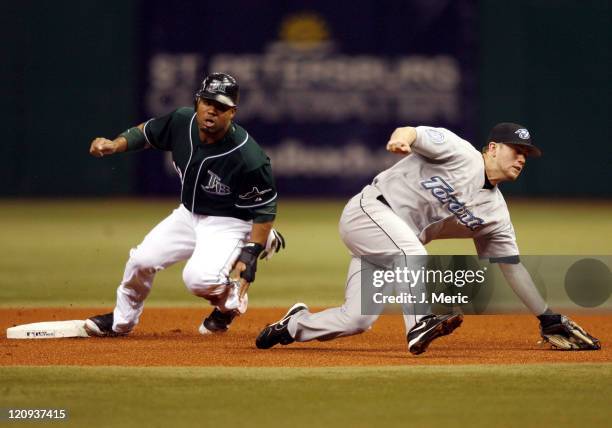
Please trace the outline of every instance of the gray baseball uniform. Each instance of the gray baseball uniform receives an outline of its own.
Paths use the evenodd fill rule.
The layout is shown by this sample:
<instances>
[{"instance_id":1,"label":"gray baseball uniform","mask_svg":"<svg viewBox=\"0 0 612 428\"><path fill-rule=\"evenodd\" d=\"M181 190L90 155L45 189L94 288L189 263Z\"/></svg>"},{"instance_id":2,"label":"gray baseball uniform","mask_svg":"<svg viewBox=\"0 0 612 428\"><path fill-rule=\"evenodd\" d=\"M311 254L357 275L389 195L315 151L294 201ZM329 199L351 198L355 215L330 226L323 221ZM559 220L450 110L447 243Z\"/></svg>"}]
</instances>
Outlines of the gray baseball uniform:
<instances>
[{"instance_id":1,"label":"gray baseball uniform","mask_svg":"<svg viewBox=\"0 0 612 428\"><path fill-rule=\"evenodd\" d=\"M400 256L427 254L424 245L434 239L455 238L473 238L479 255L499 261L507 261L518 258L519 253L513 228L505 201L497 186L491 186L485 178L485 168L482 155L468 142L446 129L421 126L416 128L418 137L411 147L413 152L379 175L346 205L339 223L341 237L353 256L349 268L343 306L316 313L301 311L291 318L288 326L289 334L298 341L325 340L360 333L370 328L377 318L377 314L361 315L361 256L392 255ZM407 333L421 317L413 312L404 316ZM541 298L534 306L533 311L543 311L546 307Z\"/></svg>"}]
</instances>

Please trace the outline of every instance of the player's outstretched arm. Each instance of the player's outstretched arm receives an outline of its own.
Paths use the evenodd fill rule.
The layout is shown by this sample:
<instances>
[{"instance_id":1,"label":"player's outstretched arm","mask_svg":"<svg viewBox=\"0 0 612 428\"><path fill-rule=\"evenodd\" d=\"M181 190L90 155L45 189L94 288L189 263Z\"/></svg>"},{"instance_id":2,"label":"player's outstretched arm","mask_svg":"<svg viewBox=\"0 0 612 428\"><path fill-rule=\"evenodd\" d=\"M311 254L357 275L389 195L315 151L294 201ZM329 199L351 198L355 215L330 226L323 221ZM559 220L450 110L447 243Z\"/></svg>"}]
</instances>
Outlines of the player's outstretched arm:
<instances>
[{"instance_id":1,"label":"player's outstretched arm","mask_svg":"<svg viewBox=\"0 0 612 428\"><path fill-rule=\"evenodd\" d=\"M508 284L523 303L536 317L545 312L548 308L547 304L541 296L534 283L531 276L523 264L519 262L515 263L506 263L500 262L499 266Z\"/></svg>"},{"instance_id":2,"label":"player's outstretched arm","mask_svg":"<svg viewBox=\"0 0 612 428\"><path fill-rule=\"evenodd\" d=\"M127 148L127 141L124 137L120 136L115 139L111 140L101 137L95 138L91 143L89 152L93 156L99 158L117 153L125 152Z\"/></svg>"},{"instance_id":3,"label":"player's outstretched arm","mask_svg":"<svg viewBox=\"0 0 612 428\"><path fill-rule=\"evenodd\" d=\"M550 343L553 348L565 350L597 350L601 348L600 341L591 335L575 322L565 316L550 310L538 292L529 273L523 265L519 263L499 263L500 268L509 285L523 302L540 321L540 333L543 343Z\"/></svg>"},{"instance_id":4,"label":"player's outstretched arm","mask_svg":"<svg viewBox=\"0 0 612 428\"><path fill-rule=\"evenodd\" d=\"M412 127L401 127L395 129L391 135L386 147L387 151L398 154L407 155L412 152L411 148L412 144L416 141L417 136L416 129Z\"/></svg>"},{"instance_id":5,"label":"player's outstretched arm","mask_svg":"<svg viewBox=\"0 0 612 428\"><path fill-rule=\"evenodd\" d=\"M136 127L131 128L121 134L113 140L101 137L95 138L90 145L90 154L95 157L100 157L128 151L133 151L145 149L151 147L146 141L143 131L144 124L141 124Z\"/></svg>"}]
</instances>

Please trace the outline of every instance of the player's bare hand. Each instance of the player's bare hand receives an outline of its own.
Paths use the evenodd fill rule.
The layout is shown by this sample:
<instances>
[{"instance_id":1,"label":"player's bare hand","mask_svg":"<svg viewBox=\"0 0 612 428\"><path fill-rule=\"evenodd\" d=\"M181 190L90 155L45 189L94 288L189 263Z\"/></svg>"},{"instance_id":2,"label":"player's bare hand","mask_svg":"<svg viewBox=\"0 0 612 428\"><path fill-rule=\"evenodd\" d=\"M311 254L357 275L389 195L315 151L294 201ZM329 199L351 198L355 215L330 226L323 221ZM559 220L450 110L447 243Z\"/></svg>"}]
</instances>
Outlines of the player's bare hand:
<instances>
[{"instance_id":1,"label":"player's bare hand","mask_svg":"<svg viewBox=\"0 0 612 428\"><path fill-rule=\"evenodd\" d=\"M114 141L104 138L99 138L94 139L91 144L89 152L92 156L97 157L102 157L106 155L110 155L115 153L117 149L117 145Z\"/></svg>"},{"instance_id":2,"label":"player's bare hand","mask_svg":"<svg viewBox=\"0 0 612 428\"><path fill-rule=\"evenodd\" d=\"M230 275L230 279L234 281L239 281L240 285L239 298L242 299L247 292L250 285L251 284L239 275L246 269L246 264L242 262L237 261Z\"/></svg>"},{"instance_id":3,"label":"player's bare hand","mask_svg":"<svg viewBox=\"0 0 612 428\"><path fill-rule=\"evenodd\" d=\"M410 146L407 142L399 140L390 140L386 146L386 150L392 153L406 155L412 153Z\"/></svg>"},{"instance_id":4,"label":"player's bare hand","mask_svg":"<svg viewBox=\"0 0 612 428\"><path fill-rule=\"evenodd\" d=\"M250 283L246 282L242 277L240 280L240 285L239 298L241 302L242 300L246 294L250 286Z\"/></svg>"}]
</instances>

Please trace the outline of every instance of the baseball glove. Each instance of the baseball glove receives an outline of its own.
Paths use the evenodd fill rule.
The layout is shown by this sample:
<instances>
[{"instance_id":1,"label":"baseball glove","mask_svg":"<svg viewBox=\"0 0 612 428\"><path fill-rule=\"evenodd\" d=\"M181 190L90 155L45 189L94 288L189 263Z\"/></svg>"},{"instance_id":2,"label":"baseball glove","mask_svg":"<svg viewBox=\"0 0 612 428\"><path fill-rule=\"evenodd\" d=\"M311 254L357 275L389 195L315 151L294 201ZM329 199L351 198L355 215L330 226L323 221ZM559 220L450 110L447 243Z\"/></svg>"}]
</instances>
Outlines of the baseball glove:
<instances>
[{"instance_id":1,"label":"baseball glove","mask_svg":"<svg viewBox=\"0 0 612 428\"><path fill-rule=\"evenodd\" d=\"M545 326L540 325L540 332L542 339L541 344L549 343L553 349L566 350L597 350L601 349L600 341L586 332L583 328L567 317L563 315L559 315L559 321Z\"/></svg>"}]
</instances>

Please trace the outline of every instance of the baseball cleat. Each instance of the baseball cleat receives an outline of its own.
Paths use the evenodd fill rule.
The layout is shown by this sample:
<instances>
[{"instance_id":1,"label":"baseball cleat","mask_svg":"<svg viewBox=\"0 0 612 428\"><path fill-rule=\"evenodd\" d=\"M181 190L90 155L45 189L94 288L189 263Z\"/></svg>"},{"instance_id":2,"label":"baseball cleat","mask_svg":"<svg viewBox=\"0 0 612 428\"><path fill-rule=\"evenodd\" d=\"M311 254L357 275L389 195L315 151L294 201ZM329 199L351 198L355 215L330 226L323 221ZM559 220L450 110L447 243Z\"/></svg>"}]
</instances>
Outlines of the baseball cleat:
<instances>
[{"instance_id":1,"label":"baseball cleat","mask_svg":"<svg viewBox=\"0 0 612 428\"><path fill-rule=\"evenodd\" d=\"M217 308L215 308L207 318L205 318L199 328L199 334L205 335L223 333L227 332L231 323L236 316L237 315L236 311L232 311L224 313Z\"/></svg>"},{"instance_id":2,"label":"baseball cleat","mask_svg":"<svg viewBox=\"0 0 612 428\"><path fill-rule=\"evenodd\" d=\"M288 333L288 323L291 317L297 313L304 310L308 310L308 306L303 303L297 303L292 306L282 318L278 321L265 327L259 334L256 340L256 347L259 349L268 349L277 344L287 345L292 343L296 340Z\"/></svg>"},{"instance_id":3,"label":"baseball cleat","mask_svg":"<svg viewBox=\"0 0 612 428\"><path fill-rule=\"evenodd\" d=\"M414 355L418 355L425 352L430 343L437 338L448 335L461 325L463 318L462 314L435 315L431 314L424 317L410 330L407 336L409 352Z\"/></svg>"},{"instance_id":4,"label":"baseball cleat","mask_svg":"<svg viewBox=\"0 0 612 428\"><path fill-rule=\"evenodd\" d=\"M113 324L113 312L105 314L96 316L89 318L85 321L84 328L89 336L108 337L123 335L118 333L114 332L112 328Z\"/></svg>"}]
</instances>

